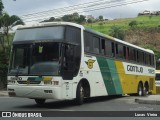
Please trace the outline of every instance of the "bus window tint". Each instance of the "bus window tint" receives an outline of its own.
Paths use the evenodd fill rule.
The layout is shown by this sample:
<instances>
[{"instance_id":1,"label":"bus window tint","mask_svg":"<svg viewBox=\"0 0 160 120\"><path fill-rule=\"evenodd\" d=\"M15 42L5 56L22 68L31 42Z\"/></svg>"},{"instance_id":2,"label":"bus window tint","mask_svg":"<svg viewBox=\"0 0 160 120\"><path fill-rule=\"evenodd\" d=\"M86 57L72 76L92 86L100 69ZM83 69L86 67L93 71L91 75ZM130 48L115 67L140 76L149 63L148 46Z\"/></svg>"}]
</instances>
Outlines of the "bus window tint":
<instances>
[{"instance_id":1,"label":"bus window tint","mask_svg":"<svg viewBox=\"0 0 160 120\"><path fill-rule=\"evenodd\" d=\"M146 53L146 65L149 65L149 54Z\"/></svg>"},{"instance_id":2,"label":"bus window tint","mask_svg":"<svg viewBox=\"0 0 160 120\"><path fill-rule=\"evenodd\" d=\"M84 50L87 52L92 52L92 47L93 43L92 36L90 33L86 32L84 32Z\"/></svg>"},{"instance_id":3,"label":"bus window tint","mask_svg":"<svg viewBox=\"0 0 160 120\"><path fill-rule=\"evenodd\" d=\"M101 49L100 47L101 51L101 54L104 55L105 53L105 39L101 39Z\"/></svg>"},{"instance_id":4,"label":"bus window tint","mask_svg":"<svg viewBox=\"0 0 160 120\"><path fill-rule=\"evenodd\" d=\"M129 60L134 61L136 60L136 54L135 49L131 48L129 50Z\"/></svg>"},{"instance_id":5,"label":"bus window tint","mask_svg":"<svg viewBox=\"0 0 160 120\"><path fill-rule=\"evenodd\" d=\"M137 51L137 62L139 63L143 63L144 62L143 58L144 59L143 55L144 57L144 53L140 51Z\"/></svg>"},{"instance_id":6,"label":"bus window tint","mask_svg":"<svg viewBox=\"0 0 160 120\"><path fill-rule=\"evenodd\" d=\"M124 58L123 49L123 45L121 44L116 44L116 57L121 59Z\"/></svg>"},{"instance_id":7,"label":"bus window tint","mask_svg":"<svg viewBox=\"0 0 160 120\"><path fill-rule=\"evenodd\" d=\"M81 44L81 32L79 28L78 28L67 26L66 29L66 41L69 43Z\"/></svg>"},{"instance_id":8,"label":"bus window tint","mask_svg":"<svg viewBox=\"0 0 160 120\"><path fill-rule=\"evenodd\" d=\"M106 56L113 56L112 53L112 47L111 42L107 40L105 44L106 52Z\"/></svg>"},{"instance_id":9,"label":"bus window tint","mask_svg":"<svg viewBox=\"0 0 160 120\"><path fill-rule=\"evenodd\" d=\"M93 37L93 52L97 54L101 53L100 52L99 48L100 44L100 39L97 37Z\"/></svg>"}]
</instances>

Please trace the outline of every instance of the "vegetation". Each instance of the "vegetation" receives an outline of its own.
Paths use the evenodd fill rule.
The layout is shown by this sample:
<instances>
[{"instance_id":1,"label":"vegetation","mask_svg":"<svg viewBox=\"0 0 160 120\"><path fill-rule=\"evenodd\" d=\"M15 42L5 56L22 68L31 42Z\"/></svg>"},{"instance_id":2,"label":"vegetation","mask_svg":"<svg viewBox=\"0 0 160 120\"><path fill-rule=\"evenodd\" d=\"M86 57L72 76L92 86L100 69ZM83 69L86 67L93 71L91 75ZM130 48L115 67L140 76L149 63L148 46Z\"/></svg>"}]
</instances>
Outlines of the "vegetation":
<instances>
[{"instance_id":1,"label":"vegetation","mask_svg":"<svg viewBox=\"0 0 160 120\"><path fill-rule=\"evenodd\" d=\"M11 30L13 26L21 24L24 24L22 20L19 17L15 15L10 16L10 15L3 11L3 4L1 0L0 1L0 27L2 32L0 34L0 88L5 86L6 83L7 69L8 71L9 57L11 45L12 40L13 36L12 34L9 34L9 30Z\"/></svg>"},{"instance_id":2,"label":"vegetation","mask_svg":"<svg viewBox=\"0 0 160 120\"><path fill-rule=\"evenodd\" d=\"M124 32L121 28L121 27L116 26L112 26L110 30L110 31L109 35L119 39L124 40Z\"/></svg>"},{"instance_id":3,"label":"vegetation","mask_svg":"<svg viewBox=\"0 0 160 120\"><path fill-rule=\"evenodd\" d=\"M42 21L43 22L47 22L60 21L73 22L81 24L86 22L85 16L81 15L78 14L78 13L74 13L72 14L64 15L64 16L60 18L56 18L52 17L50 19Z\"/></svg>"}]
</instances>

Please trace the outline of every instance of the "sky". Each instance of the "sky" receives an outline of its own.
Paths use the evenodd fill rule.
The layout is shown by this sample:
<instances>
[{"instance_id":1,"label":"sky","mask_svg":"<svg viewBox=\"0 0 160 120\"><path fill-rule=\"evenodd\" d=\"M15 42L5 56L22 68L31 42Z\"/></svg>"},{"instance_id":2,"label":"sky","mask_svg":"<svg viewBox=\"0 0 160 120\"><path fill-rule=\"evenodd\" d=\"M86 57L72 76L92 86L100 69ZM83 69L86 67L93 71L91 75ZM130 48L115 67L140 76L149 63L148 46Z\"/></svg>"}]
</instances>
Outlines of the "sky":
<instances>
[{"instance_id":1,"label":"sky","mask_svg":"<svg viewBox=\"0 0 160 120\"><path fill-rule=\"evenodd\" d=\"M22 17L25 21L27 18L24 19L23 16L26 15L39 12L61 8L69 6L73 6L73 5L86 3L90 2L97 1L97 0L2 0L5 9L4 10L10 15L17 15L20 17ZM160 6L159 8L160 2L160 0L147 0L147 1L121 6L108 8L95 11L83 12L83 8L79 14L88 15L93 15L95 18L101 15L105 18L108 19L123 18L127 18L136 17L139 12L143 12L144 10L155 11L160 11ZM108 2L106 5L106 6L108 5L109 6L109 2L118 1L124 2L125 1L132 1L130 0L105 0ZM50 17L56 15L54 14L47 16L46 14L45 17ZM95 4L97 4L101 1L106 1L104 0L99 0L100 1ZM73 12L76 12L76 9L74 9ZM66 11L65 11L66 13L68 12ZM40 16L43 17L43 16L44 15ZM33 17L36 18L36 17L37 16ZM31 19L30 19L31 21L33 20ZM142 1L144 0L140 0Z\"/></svg>"}]
</instances>

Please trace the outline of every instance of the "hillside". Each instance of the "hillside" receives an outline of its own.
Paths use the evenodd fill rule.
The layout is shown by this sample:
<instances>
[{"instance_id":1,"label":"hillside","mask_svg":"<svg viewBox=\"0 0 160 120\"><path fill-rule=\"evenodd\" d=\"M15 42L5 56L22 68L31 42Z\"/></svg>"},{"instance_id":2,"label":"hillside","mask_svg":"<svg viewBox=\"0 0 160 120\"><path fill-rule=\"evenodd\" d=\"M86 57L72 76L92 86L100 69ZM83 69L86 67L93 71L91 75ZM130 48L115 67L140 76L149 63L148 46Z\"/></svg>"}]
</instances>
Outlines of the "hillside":
<instances>
[{"instance_id":1,"label":"hillside","mask_svg":"<svg viewBox=\"0 0 160 120\"><path fill-rule=\"evenodd\" d=\"M87 24L83 25L88 28L90 28L103 33L106 34L110 35L111 30L113 26L119 27L124 33L124 41L140 46L145 48L149 48L155 51L156 53L156 58L160 58L160 16L138 16L140 17L132 18L128 18L112 20L96 22L96 23ZM129 23L132 21L136 21L136 26L133 27L129 26Z\"/></svg>"}]
</instances>

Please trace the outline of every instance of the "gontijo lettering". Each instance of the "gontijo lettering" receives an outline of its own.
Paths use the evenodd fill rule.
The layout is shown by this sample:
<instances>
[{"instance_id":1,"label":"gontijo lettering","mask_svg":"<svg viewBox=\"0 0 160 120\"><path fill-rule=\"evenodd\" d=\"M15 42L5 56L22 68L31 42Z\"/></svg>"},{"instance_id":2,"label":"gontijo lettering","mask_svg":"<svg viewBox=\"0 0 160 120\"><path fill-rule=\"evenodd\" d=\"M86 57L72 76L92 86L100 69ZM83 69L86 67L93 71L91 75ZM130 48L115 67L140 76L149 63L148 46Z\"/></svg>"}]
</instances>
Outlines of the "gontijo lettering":
<instances>
[{"instance_id":1,"label":"gontijo lettering","mask_svg":"<svg viewBox=\"0 0 160 120\"><path fill-rule=\"evenodd\" d=\"M131 65L127 65L127 71L128 71L134 72L143 73L143 67L140 67Z\"/></svg>"}]
</instances>

